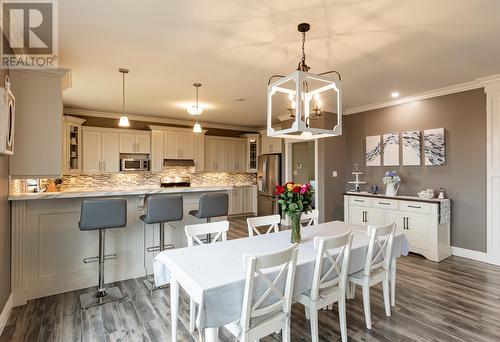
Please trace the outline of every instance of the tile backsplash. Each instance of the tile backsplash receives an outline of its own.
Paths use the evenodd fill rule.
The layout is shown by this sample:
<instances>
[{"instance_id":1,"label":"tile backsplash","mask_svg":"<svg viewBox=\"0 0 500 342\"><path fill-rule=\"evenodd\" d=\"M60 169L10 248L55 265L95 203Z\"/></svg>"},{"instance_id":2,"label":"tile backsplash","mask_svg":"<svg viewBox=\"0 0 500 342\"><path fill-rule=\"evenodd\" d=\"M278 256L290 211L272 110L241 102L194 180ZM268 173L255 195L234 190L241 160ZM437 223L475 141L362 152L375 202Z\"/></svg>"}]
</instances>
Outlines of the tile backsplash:
<instances>
[{"instance_id":1,"label":"tile backsplash","mask_svg":"<svg viewBox=\"0 0 500 342\"><path fill-rule=\"evenodd\" d=\"M207 172L194 172L194 168L190 167L170 167L160 172L140 172L104 173L69 175L64 175L60 178L64 181L58 187L58 191L70 191L74 189L95 188L115 188L149 186L158 186L163 177L172 177L177 176L186 177L190 177L192 186L219 185L230 185L240 183L256 183L256 174L252 173ZM16 193L25 192L27 181L23 179L12 179L10 186L11 193ZM45 186L53 179L40 179L41 188Z\"/></svg>"}]
</instances>

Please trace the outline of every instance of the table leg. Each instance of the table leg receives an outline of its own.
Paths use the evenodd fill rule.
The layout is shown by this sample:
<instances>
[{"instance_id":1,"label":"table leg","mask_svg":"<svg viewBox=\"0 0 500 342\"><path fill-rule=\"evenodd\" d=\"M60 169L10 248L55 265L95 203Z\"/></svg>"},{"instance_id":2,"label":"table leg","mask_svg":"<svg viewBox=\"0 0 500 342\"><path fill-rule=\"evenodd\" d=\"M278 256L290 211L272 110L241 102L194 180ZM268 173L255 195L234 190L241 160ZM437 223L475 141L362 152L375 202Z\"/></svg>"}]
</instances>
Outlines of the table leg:
<instances>
[{"instance_id":1,"label":"table leg","mask_svg":"<svg viewBox=\"0 0 500 342\"><path fill-rule=\"evenodd\" d=\"M218 328L206 328L205 331L205 342L218 342Z\"/></svg>"},{"instance_id":2,"label":"table leg","mask_svg":"<svg viewBox=\"0 0 500 342\"><path fill-rule=\"evenodd\" d=\"M171 315L171 319L172 321L171 326L172 338L172 342L176 342L177 340L177 329L178 317L179 295L179 285L178 281L174 278L172 277L170 281L170 293Z\"/></svg>"}]
</instances>

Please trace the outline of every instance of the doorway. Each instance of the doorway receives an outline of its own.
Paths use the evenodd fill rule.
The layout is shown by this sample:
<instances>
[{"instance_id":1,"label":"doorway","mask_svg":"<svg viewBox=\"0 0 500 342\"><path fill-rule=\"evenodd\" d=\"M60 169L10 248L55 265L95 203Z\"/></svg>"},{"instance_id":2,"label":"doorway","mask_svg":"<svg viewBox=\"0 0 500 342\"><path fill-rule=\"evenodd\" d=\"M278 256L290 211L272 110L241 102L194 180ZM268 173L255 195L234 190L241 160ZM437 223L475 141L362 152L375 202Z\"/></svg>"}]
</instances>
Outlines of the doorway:
<instances>
[{"instance_id":1,"label":"doorway","mask_svg":"<svg viewBox=\"0 0 500 342\"><path fill-rule=\"evenodd\" d=\"M285 180L303 184L309 182L312 186L314 190L313 201L313 208L319 208L319 204L318 202L320 187L318 183L318 141L316 140L307 141L297 140L285 140Z\"/></svg>"}]
</instances>

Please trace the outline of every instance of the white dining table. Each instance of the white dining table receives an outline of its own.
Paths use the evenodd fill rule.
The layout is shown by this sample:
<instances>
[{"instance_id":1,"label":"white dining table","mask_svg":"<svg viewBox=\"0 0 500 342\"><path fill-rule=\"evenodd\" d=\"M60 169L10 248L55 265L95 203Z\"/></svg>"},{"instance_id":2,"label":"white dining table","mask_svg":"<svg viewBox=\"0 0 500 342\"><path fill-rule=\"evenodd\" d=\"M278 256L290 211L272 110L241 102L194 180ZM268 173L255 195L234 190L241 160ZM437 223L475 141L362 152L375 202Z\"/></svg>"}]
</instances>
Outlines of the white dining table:
<instances>
[{"instance_id":1,"label":"white dining table","mask_svg":"<svg viewBox=\"0 0 500 342\"><path fill-rule=\"evenodd\" d=\"M192 247L168 250L160 253L154 258L154 270L156 285L161 286L170 283L172 334L172 341L177 341L177 330L179 299L179 286L181 286L198 305L196 324L200 331L205 331L205 341L210 342L218 341L218 327L240 320L245 280L245 275L242 257L248 253L268 253L286 248L291 245L289 229L280 232ZM333 221L307 227L302 229L302 241L299 245L299 251L294 286L294 294L303 293L311 289L313 271L316 254L313 243L314 237L339 235L351 230L353 237L349 274L357 272L363 269L369 242L366 227L337 221ZM408 241L401 232L394 237L392 256L393 260L392 280L394 284L396 258L409 253ZM334 256L336 251L328 251Z\"/></svg>"}]
</instances>

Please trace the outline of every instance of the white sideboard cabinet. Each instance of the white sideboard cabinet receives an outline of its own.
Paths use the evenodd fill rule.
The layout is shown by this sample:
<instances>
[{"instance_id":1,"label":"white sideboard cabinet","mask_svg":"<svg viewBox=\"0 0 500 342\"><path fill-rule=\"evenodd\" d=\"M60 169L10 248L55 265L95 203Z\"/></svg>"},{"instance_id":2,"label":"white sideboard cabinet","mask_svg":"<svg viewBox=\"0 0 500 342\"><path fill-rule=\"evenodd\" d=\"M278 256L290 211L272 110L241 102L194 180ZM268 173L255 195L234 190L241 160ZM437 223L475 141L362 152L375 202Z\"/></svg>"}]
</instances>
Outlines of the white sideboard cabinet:
<instances>
[{"instance_id":1,"label":"white sideboard cabinet","mask_svg":"<svg viewBox=\"0 0 500 342\"><path fill-rule=\"evenodd\" d=\"M351 193L346 193L344 196L344 221L351 223L365 226L372 225L379 225L388 224L392 222L396 222L396 231L404 233L410 244L410 251L422 255L428 259L437 262L451 256L450 233L450 223L440 224L440 203L437 199L426 201L417 198L413 198L404 196L388 197L378 195Z\"/></svg>"}]
</instances>

